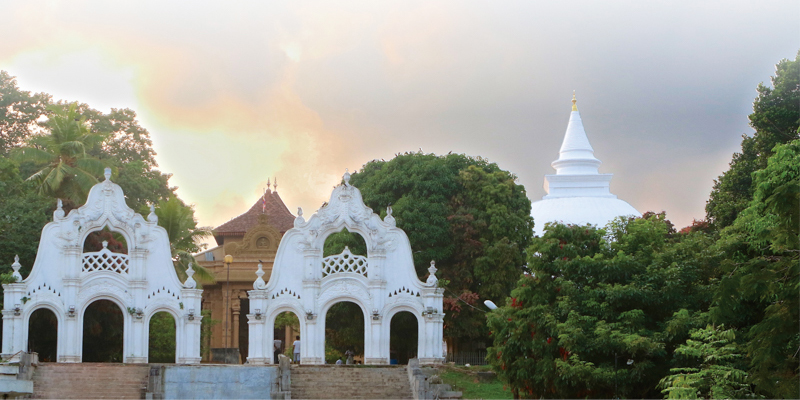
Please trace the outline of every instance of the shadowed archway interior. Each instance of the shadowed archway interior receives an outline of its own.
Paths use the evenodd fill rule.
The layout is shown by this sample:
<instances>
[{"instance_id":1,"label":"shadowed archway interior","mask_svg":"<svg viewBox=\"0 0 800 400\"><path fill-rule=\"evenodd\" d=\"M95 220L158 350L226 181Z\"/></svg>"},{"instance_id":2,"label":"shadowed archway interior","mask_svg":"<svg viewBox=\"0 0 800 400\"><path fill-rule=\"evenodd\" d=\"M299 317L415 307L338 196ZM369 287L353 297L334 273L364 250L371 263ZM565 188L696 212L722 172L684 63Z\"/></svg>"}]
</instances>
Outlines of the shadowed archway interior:
<instances>
[{"instance_id":1,"label":"shadowed archway interior","mask_svg":"<svg viewBox=\"0 0 800 400\"><path fill-rule=\"evenodd\" d=\"M392 317L390 328L390 364L395 364L407 365L409 359L416 357L418 346L418 322L416 316L407 311L400 311Z\"/></svg>"},{"instance_id":2,"label":"shadowed archway interior","mask_svg":"<svg viewBox=\"0 0 800 400\"><path fill-rule=\"evenodd\" d=\"M28 351L38 353L39 360L43 362L57 362L57 357L58 321L54 312L45 308L41 308L34 311L31 315L29 320L28 339Z\"/></svg>"},{"instance_id":3,"label":"shadowed archway interior","mask_svg":"<svg viewBox=\"0 0 800 400\"><path fill-rule=\"evenodd\" d=\"M325 325L325 361L330 364L335 363L340 357L344 362L346 359L346 352L349 350L355 354L355 358L359 360L363 363L365 331L364 328L364 316L362 310L357 304L347 301L342 301L331 306L326 315Z\"/></svg>"},{"instance_id":4,"label":"shadowed archway interior","mask_svg":"<svg viewBox=\"0 0 800 400\"><path fill-rule=\"evenodd\" d=\"M97 300L88 306L84 314L83 325L83 339L82 362L123 362L123 346L124 320L122 311L118 305L109 300Z\"/></svg>"},{"instance_id":5,"label":"shadowed archway interior","mask_svg":"<svg viewBox=\"0 0 800 400\"><path fill-rule=\"evenodd\" d=\"M157 313L151 317L149 327L148 358L148 362L153 363L175 363L176 345L176 331L175 320L173 316L167 312L161 312Z\"/></svg>"}]
</instances>

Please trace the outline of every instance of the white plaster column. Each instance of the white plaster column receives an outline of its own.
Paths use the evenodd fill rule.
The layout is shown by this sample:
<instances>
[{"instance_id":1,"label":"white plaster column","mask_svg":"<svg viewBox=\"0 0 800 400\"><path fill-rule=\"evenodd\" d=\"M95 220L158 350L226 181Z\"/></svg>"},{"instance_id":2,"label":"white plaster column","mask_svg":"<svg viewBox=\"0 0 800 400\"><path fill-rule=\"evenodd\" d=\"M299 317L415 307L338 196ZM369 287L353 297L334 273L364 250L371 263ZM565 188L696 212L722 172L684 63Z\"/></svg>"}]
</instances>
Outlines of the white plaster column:
<instances>
[{"instance_id":1,"label":"white plaster column","mask_svg":"<svg viewBox=\"0 0 800 400\"><path fill-rule=\"evenodd\" d=\"M201 301L202 289L192 289L182 288L181 295L184 305L184 315L180 322L184 324L183 332L184 336L183 343L184 347L182 354L184 358L177 361L183 364L195 364L200 363L201 359L200 352L200 344L201 322L202 318L201 311Z\"/></svg>"},{"instance_id":2,"label":"white plaster column","mask_svg":"<svg viewBox=\"0 0 800 400\"><path fill-rule=\"evenodd\" d=\"M248 292L250 303L250 309L251 313L247 315L249 332L247 364L261 365L272 363L271 345L272 341L273 331L271 327L274 326L274 319L268 322L267 313L267 292L264 290L252 290ZM261 315L260 319L256 319L255 310L261 310Z\"/></svg>"},{"instance_id":3,"label":"white plaster column","mask_svg":"<svg viewBox=\"0 0 800 400\"><path fill-rule=\"evenodd\" d=\"M57 356L58 362L69 363L80 363L82 360L82 329L83 321L82 310L84 304L78 304L78 294L81 287L80 272L82 268L82 242L80 246L76 245L67 246L63 247L64 277L62 281L64 291L62 294L67 312L63 329L59 328L59 335L63 334L65 346L59 346L57 350L58 354ZM70 316L69 311L71 307L74 307L74 315Z\"/></svg>"},{"instance_id":4,"label":"white plaster column","mask_svg":"<svg viewBox=\"0 0 800 400\"><path fill-rule=\"evenodd\" d=\"M324 340L325 336L323 324L318 323L318 316L314 316L313 319L308 319L308 316L298 316L305 319L306 329L301 338L301 364L325 364L325 355Z\"/></svg>"},{"instance_id":5,"label":"white plaster column","mask_svg":"<svg viewBox=\"0 0 800 400\"><path fill-rule=\"evenodd\" d=\"M369 322L364 325L369 329L368 330L365 342L365 364L376 365L384 365L389 363L389 354L383 354L383 348L388 339L384 332L383 325L387 321L381 314L376 321L370 314L369 318Z\"/></svg>"},{"instance_id":6,"label":"white plaster column","mask_svg":"<svg viewBox=\"0 0 800 400\"><path fill-rule=\"evenodd\" d=\"M80 334L83 319L79 317L81 304L68 304L63 326L59 326L59 345L57 349L57 361L61 363L80 363L82 359L82 355L80 351L82 338ZM74 314L70 314L70 307L75 306Z\"/></svg>"},{"instance_id":7,"label":"white plaster column","mask_svg":"<svg viewBox=\"0 0 800 400\"><path fill-rule=\"evenodd\" d=\"M147 363L148 354L147 337L149 333L143 316L136 315L132 315L124 309L123 311L125 318L125 325L123 353L123 360L127 363Z\"/></svg>"},{"instance_id":8,"label":"white plaster column","mask_svg":"<svg viewBox=\"0 0 800 400\"><path fill-rule=\"evenodd\" d=\"M24 350L24 323L22 310L25 306L21 299L24 295L25 285L20 283L11 283L13 284L2 285L4 292L3 323L3 337L2 356L5 358L10 356L19 351ZM19 305L20 311L13 310Z\"/></svg>"}]
</instances>

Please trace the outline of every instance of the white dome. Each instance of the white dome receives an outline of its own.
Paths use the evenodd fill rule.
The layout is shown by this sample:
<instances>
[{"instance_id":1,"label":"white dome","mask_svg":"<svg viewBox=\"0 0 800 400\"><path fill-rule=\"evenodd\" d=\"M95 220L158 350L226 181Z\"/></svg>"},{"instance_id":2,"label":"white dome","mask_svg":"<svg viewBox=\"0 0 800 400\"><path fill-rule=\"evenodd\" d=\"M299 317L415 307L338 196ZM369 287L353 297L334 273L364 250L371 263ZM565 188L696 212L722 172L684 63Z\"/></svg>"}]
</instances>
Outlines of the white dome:
<instances>
[{"instance_id":1,"label":"white dome","mask_svg":"<svg viewBox=\"0 0 800 400\"><path fill-rule=\"evenodd\" d=\"M618 216L630 216L641 217L640 213L628 203L617 198L595 197L567 197L541 200L533 203L531 214L534 219L534 234L540 236L544 233L545 223L550 222L561 222L565 224L572 224L581 225L590 224L602 227Z\"/></svg>"}]
</instances>

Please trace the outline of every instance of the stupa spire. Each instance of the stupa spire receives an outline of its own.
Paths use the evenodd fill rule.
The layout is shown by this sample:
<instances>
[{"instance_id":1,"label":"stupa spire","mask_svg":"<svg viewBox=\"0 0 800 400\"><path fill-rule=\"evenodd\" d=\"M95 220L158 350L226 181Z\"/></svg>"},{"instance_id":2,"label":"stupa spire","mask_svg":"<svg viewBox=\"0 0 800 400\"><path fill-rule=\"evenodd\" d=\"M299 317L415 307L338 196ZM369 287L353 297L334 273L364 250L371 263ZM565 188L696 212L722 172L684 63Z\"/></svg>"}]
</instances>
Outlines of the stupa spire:
<instances>
[{"instance_id":1,"label":"stupa spire","mask_svg":"<svg viewBox=\"0 0 800 400\"><path fill-rule=\"evenodd\" d=\"M572 107L572 111L578 111L576 103L577 102L576 97L575 90L573 90L573 95L572 102L573 106Z\"/></svg>"},{"instance_id":2,"label":"stupa spire","mask_svg":"<svg viewBox=\"0 0 800 400\"><path fill-rule=\"evenodd\" d=\"M583 197L587 196L598 197L616 197L609 192L609 182L613 174L600 174L598 168L602 162L595 157L593 149L590 144L579 113L575 94L573 91L572 109L563 141L559 153L559 157L550 164L556 171L556 175L546 175L545 180L545 188L548 194L545 198L564 197Z\"/></svg>"},{"instance_id":3,"label":"stupa spire","mask_svg":"<svg viewBox=\"0 0 800 400\"><path fill-rule=\"evenodd\" d=\"M575 93L573 93L572 105L572 109L566 132L559 153L559 158L551 163L552 167L557 170L557 175L573 175L598 174L598 168L601 163L598 159L594 157L593 149L589 142L578 110L577 109Z\"/></svg>"}]
</instances>

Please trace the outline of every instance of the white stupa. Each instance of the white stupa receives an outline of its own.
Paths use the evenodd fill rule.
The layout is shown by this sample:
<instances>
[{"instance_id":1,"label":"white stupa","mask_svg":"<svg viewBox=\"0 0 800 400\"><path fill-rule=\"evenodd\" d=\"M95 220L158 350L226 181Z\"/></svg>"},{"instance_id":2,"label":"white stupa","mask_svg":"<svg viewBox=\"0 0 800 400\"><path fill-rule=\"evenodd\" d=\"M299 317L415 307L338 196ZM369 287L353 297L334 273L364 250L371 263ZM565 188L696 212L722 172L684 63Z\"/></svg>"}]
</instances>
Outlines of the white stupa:
<instances>
[{"instance_id":1,"label":"white stupa","mask_svg":"<svg viewBox=\"0 0 800 400\"><path fill-rule=\"evenodd\" d=\"M609 185L613 174L601 174L597 171L601 161L594 157L594 152L589 142L578 111L574 94L573 95L573 106L565 136L557 159L550 164L556 171L556 175L545 175L544 188L547 193L542 200L532 203L532 215L534 219L536 235L543 235L546 222L559 222L580 225L590 224L602 227L617 216L641 216L641 214L629 204L610 193Z\"/></svg>"}]
</instances>

